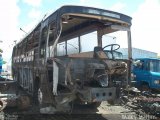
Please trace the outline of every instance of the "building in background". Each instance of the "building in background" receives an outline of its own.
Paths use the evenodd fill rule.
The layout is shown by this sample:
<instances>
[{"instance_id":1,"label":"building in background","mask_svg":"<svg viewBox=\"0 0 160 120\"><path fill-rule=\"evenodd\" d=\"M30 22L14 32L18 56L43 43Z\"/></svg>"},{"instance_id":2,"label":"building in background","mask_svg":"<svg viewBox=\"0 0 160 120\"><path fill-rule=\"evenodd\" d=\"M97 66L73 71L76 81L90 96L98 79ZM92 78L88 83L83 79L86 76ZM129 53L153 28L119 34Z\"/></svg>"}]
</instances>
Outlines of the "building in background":
<instances>
[{"instance_id":1,"label":"building in background","mask_svg":"<svg viewBox=\"0 0 160 120\"><path fill-rule=\"evenodd\" d=\"M153 52L145 50L144 50L137 48L132 48L132 57L133 59L140 58L157 58L158 54L158 53ZM123 57L124 59L128 58L128 52L127 48L119 48L121 49L117 50L123 54Z\"/></svg>"}]
</instances>

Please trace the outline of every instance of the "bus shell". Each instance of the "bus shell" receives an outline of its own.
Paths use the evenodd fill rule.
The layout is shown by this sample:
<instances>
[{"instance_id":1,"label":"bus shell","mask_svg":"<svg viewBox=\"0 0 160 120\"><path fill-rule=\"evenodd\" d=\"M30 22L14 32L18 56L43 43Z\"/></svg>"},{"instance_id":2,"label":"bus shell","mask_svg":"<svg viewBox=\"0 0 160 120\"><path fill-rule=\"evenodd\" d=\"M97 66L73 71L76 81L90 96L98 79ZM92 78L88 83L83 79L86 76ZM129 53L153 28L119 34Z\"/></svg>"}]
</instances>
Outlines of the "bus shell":
<instances>
[{"instance_id":1,"label":"bus shell","mask_svg":"<svg viewBox=\"0 0 160 120\"><path fill-rule=\"evenodd\" d=\"M119 91L118 87L116 86L118 81L122 82L126 81L128 85L130 78L130 62L132 58L131 47L131 34L130 30L131 24L131 17L127 16L123 14L107 10L89 7L81 6L62 6L49 16L41 21L37 26L18 43L14 46L13 50L12 59L12 71L14 80L17 81L19 87L36 103L40 106L40 113L51 113L57 111L67 111L71 110L72 103L77 102L80 104L89 104L97 106L103 101L111 100L115 99ZM128 48L129 56L128 60L122 60L110 59L107 55L103 50L102 45L102 39L103 35L111 33L117 31L126 31L128 40ZM82 39L81 41L82 36L93 32L96 32L97 45L91 51L87 52L83 52ZM85 41L88 47L93 38L89 38ZM110 44L111 48L110 53L112 54L114 50L115 44ZM71 44L70 40L73 40L77 40Z\"/></svg>"}]
</instances>

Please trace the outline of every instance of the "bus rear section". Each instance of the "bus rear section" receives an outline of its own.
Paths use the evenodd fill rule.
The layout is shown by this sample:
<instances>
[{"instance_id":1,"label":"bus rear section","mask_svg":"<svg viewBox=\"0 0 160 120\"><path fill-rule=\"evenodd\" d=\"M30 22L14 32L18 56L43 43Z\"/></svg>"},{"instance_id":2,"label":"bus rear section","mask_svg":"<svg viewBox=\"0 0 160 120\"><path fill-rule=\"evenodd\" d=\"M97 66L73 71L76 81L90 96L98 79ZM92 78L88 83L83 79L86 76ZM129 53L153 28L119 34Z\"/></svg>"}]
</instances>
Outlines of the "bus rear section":
<instances>
[{"instance_id":1,"label":"bus rear section","mask_svg":"<svg viewBox=\"0 0 160 120\"><path fill-rule=\"evenodd\" d=\"M63 6L36 26L34 30L29 34L20 42L14 47L12 61L13 75L15 80L18 81L19 85L26 93L30 95L33 100L40 106L40 113L53 113L57 111L71 111L73 103L84 104L89 104L97 107L102 101L113 100L118 96L120 86L125 86L130 78L129 70L130 72L131 52L131 35L130 31L131 23L131 18L125 15L111 11L88 7L80 6ZM103 42L103 36L119 31L125 31L128 43L129 58L128 60L116 59L113 53L120 47L118 44L113 44L105 45Z\"/></svg>"}]
</instances>

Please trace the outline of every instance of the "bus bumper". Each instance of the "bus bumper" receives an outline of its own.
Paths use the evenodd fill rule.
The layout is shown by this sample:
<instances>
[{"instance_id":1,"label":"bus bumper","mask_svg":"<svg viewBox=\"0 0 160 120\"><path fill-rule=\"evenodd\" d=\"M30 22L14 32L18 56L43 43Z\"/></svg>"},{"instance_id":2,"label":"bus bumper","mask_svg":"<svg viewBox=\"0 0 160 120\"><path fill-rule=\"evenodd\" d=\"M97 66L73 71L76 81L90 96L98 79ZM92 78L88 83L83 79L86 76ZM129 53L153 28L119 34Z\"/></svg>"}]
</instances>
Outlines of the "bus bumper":
<instances>
[{"instance_id":1,"label":"bus bumper","mask_svg":"<svg viewBox=\"0 0 160 120\"><path fill-rule=\"evenodd\" d=\"M116 88L114 87L110 87L112 88L87 88L81 91L80 90L80 94L79 98L82 100L80 101L92 103L93 102L100 102L104 101L113 100L116 98Z\"/></svg>"}]
</instances>

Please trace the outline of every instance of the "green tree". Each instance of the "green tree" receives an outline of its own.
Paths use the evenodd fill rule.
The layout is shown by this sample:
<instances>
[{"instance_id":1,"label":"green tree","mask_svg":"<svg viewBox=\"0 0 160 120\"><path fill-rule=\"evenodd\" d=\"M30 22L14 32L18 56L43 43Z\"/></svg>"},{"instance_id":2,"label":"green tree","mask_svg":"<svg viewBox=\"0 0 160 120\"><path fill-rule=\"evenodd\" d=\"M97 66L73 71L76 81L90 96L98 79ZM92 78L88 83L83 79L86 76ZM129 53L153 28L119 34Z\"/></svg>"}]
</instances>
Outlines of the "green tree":
<instances>
[{"instance_id":1,"label":"green tree","mask_svg":"<svg viewBox=\"0 0 160 120\"><path fill-rule=\"evenodd\" d=\"M4 61L3 60L3 64L6 64L8 62Z\"/></svg>"},{"instance_id":2,"label":"green tree","mask_svg":"<svg viewBox=\"0 0 160 120\"><path fill-rule=\"evenodd\" d=\"M3 51L4 50L0 49L0 53L3 53Z\"/></svg>"}]
</instances>

